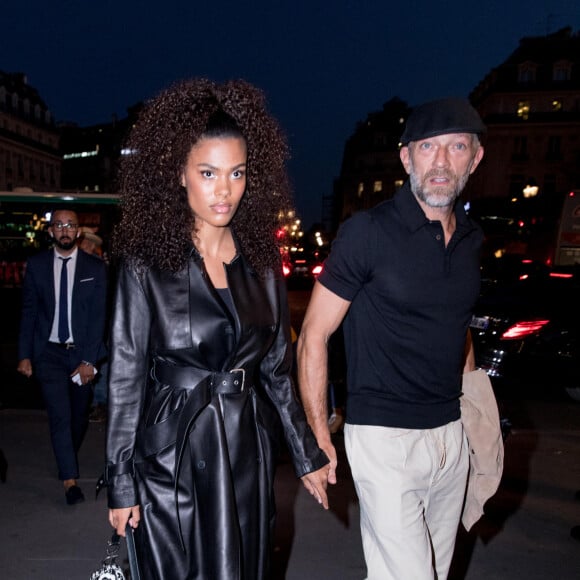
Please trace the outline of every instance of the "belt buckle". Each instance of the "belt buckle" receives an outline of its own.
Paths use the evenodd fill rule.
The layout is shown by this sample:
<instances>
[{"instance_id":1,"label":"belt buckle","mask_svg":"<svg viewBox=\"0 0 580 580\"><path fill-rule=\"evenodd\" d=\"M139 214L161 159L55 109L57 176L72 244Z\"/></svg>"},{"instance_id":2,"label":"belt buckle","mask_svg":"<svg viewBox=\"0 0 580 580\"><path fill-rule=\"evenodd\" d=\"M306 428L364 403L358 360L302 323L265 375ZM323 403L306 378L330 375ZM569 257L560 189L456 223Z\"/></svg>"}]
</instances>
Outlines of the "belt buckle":
<instances>
[{"instance_id":1,"label":"belt buckle","mask_svg":"<svg viewBox=\"0 0 580 580\"><path fill-rule=\"evenodd\" d=\"M73 343L65 343L64 347L65 345L66 350L74 349L75 348L75 344Z\"/></svg>"},{"instance_id":2,"label":"belt buckle","mask_svg":"<svg viewBox=\"0 0 580 580\"><path fill-rule=\"evenodd\" d=\"M232 369L229 371L230 373L241 372L242 374L242 385L241 392L243 392L245 383L245 369L241 368L235 368L237 369ZM234 379L234 384L236 384L236 382Z\"/></svg>"}]
</instances>

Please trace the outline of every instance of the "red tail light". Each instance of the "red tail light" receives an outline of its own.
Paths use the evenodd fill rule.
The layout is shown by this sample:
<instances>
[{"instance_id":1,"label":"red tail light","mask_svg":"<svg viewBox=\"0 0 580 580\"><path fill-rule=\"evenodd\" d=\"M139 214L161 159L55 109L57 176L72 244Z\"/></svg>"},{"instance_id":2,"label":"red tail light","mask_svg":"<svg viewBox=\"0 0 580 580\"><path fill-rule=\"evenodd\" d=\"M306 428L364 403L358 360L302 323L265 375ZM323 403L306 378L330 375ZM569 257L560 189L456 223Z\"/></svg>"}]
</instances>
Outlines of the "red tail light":
<instances>
[{"instance_id":1,"label":"red tail light","mask_svg":"<svg viewBox=\"0 0 580 580\"><path fill-rule=\"evenodd\" d=\"M313 266L311 273L312 271L312 275L316 277L317 276L322 272L322 265L318 265L314 267Z\"/></svg>"},{"instance_id":2,"label":"red tail light","mask_svg":"<svg viewBox=\"0 0 580 580\"><path fill-rule=\"evenodd\" d=\"M283 272L283 274L285 277L289 276L291 272L291 268L286 264L283 264L282 268Z\"/></svg>"},{"instance_id":3,"label":"red tail light","mask_svg":"<svg viewBox=\"0 0 580 580\"><path fill-rule=\"evenodd\" d=\"M549 322L549 320L535 320L531 321L522 321L517 323L512 326L502 334L501 339L506 340L514 340L519 339L535 334Z\"/></svg>"}]
</instances>

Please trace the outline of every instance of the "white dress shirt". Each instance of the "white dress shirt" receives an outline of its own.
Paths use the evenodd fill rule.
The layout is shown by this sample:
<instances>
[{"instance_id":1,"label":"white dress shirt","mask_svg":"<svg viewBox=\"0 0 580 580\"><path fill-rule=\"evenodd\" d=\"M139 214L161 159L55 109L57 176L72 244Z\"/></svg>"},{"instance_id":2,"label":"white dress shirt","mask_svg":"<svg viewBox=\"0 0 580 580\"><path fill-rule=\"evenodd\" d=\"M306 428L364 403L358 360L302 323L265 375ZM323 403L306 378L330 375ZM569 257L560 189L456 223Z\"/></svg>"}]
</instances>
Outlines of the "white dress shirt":
<instances>
[{"instance_id":1,"label":"white dress shirt","mask_svg":"<svg viewBox=\"0 0 580 580\"><path fill-rule=\"evenodd\" d=\"M72 331L71 317L72 309L72 299L77 257L79 249L75 247L74 251L68 256L61 255L54 247L53 273L55 297L55 312L51 331L49 341L59 343L58 331L60 286L61 272L64 265L62 258L71 258L67 263L67 284L68 282L67 294L69 337L66 343L74 343L74 339Z\"/></svg>"}]
</instances>

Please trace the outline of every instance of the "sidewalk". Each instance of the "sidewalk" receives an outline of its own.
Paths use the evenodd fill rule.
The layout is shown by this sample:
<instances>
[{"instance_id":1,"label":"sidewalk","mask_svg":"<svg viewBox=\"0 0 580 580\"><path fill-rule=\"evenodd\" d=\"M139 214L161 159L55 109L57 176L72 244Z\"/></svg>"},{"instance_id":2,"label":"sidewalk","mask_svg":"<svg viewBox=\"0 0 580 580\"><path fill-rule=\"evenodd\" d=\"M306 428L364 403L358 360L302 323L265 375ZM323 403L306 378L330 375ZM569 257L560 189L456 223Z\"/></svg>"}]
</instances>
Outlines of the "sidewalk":
<instances>
[{"instance_id":1,"label":"sidewalk","mask_svg":"<svg viewBox=\"0 0 580 580\"><path fill-rule=\"evenodd\" d=\"M574 492L580 488L580 405L544 402L528 405L514 420L514 431L507 441L505 475L499 492L488 504L485 518L476 527L476 534L460 535L452 580L543 580L547 579L576 580L580 579L580 544L569 537L569 527L580 523L580 502L574 501ZM87 580L102 558L111 531L106 518L106 501L104 492L95 502L94 485L102 470L105 424L92 423L81 451L81 485L87 502L74 506L66 506L61 483L56 478L44 411L0 409L0 446L8 461L8 479L0 488L0 576L7 580ZM273 580L363 580L365 573L358 524L358 507L343 453L342 438L339 434L335 439L341 463L339 484L330 491L331 512L323 511L302 488L287 461L279 466L276 484L278 515ZM125 563L124 549L118 561Z\"/></svg>"},{"instance_id":2,"label":"sidewalk","mask_svg":"<svg viewBox=\"0 0 580 580\"><path fill-rule=\"evenodd\" d=\"M0 485L0 578L7 580L87 580L100 563L112 531L107 520L106 489L95 499L95 483L102 470L106 423L91 423L80 453L81 477L78 482L86 497L86 502L73 506L66 505L62 485L56 478L47 422L44 410L0 410L0 446L8 462L7 482ZM352 485L345 477L332 496L348 498L349 503L337 514L326 512L303 490L289 462L283 462L279 468L276 484L278 523L273 575L277 580L319 578L364 578L364 564L358 531L358 515ZM127 570L126 553L123 544L118 562ZM337 545L342 545L341 554L337 554Z\"/></svg>"}]
</instances>

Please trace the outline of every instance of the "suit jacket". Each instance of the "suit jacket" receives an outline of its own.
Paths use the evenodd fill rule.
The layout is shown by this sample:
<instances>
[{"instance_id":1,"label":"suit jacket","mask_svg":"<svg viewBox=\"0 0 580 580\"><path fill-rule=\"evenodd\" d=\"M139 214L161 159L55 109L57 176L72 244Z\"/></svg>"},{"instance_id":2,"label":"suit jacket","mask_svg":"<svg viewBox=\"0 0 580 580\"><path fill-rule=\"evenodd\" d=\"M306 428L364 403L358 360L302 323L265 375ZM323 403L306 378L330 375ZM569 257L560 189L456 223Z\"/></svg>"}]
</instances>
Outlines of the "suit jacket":
<instances>
[{"instance_id":1,"label":"suit jacket","mask_svg":"<svg viewBox=\"0 0 580 580\"><path fill-rule=\"evenodd\" d=\"M77 259L72 297L71 326L79 362L84 360L93 363L104 357L106 353L103 340L106 311L106 266L102 260L79 250ZM28 261L23 286L23 299L18 351L19 360L27 358L32 360L33 364L43 354L49 339L54 317L56 304L54 285L54 273L53 269L54 249L32 256Z\"/></svg>"}]
</instances>

